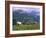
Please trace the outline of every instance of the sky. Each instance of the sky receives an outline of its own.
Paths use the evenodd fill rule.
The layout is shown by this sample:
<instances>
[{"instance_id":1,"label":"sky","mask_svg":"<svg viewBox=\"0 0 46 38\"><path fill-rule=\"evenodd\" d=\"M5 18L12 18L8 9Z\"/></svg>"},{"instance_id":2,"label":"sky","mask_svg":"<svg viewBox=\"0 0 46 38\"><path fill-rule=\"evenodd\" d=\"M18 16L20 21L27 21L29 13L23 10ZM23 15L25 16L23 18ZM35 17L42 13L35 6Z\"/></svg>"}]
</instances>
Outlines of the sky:
<instances>
[{"instance_id":1,"label":"sky","mask_svg":"<svg viewBox=\"0 0 46 38\"><path fill-rule=\"evenodd\" d=\"M13 10L18 10L19 9L24 10L28 12L32 12L30 11L34 10L38 12L40 11L40 8L30 8L24 7L26 8L20 7L13 7Z\"/></svg>"},{"instance_id":2,"label":"sky","mask_svg":"<svg viewBox=\"0 0 46 38\"><path fill-rule=\"evenodd\" d=\"M35 8L23 7L13 7L13 11L18 10L22 10L28 12L26 13L31 13L33 11L38 12L37 15L40 15L40 8ZM23 13L22 11L21 13Z\"/></svg>"}]
</instances>

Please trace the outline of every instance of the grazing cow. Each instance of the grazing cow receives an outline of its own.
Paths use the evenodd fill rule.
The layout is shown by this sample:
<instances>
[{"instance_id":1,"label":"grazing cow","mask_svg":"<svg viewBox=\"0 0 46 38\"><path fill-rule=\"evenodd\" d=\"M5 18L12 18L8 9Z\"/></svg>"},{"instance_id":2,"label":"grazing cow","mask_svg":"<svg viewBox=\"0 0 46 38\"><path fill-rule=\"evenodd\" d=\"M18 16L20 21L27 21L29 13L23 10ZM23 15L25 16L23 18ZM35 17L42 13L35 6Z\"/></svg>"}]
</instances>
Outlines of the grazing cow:
<instances>
[{"instance_id":1,"label":"grazing cow","mask_svg":"<svg viewBox=\"0 0 46 38\"><path fill-rule=\"evenodd\" d=\"M21 24L22 24L22 23L18 21L17 23L18 25Z\"/></svg>"}]
</instances>

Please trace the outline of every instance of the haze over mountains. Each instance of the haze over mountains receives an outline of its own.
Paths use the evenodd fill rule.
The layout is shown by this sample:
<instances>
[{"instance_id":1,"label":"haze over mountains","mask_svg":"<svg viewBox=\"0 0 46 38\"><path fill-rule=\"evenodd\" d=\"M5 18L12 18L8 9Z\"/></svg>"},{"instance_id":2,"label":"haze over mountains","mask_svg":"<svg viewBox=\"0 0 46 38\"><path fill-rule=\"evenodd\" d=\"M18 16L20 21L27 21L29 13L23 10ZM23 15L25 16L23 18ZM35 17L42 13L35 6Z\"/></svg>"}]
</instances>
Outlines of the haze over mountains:
<instances>
[{"instance_id":1,"label":"haze over mountains","mask_svg":"<svg viewBox=\"0 0 46 38\"><path fill-rule=\"evenodd\" d=\"M37 21L39 24L40 20L40 12L39 8L14 8L13 11L13 20L15 21L26 22L32 22Z\"/></svg>"}]
</instances>

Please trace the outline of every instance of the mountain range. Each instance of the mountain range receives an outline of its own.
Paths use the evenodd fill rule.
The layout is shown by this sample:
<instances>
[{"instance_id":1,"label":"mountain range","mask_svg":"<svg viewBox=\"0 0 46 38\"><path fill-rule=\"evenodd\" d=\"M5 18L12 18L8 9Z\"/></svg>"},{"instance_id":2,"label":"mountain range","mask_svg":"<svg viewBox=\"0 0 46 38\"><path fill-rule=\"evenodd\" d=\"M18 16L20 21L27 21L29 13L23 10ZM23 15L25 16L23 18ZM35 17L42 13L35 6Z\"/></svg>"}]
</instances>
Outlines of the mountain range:
<instances>
[{"instance_id":1,"label":"mountain range","mask_svg":"<svg viewBox=\"0 0 46 38\"><path fill-rule=\"evenodd\" d=\"M40 22L40 12L39 11L33 10L31 12L30 10L26 11L22 9L18 9L13 11L13 21L20 21L20 22L34 22L35 21L39 23ZM30 11L29 13L28 11Z\"/></svg>"}]
</instances>

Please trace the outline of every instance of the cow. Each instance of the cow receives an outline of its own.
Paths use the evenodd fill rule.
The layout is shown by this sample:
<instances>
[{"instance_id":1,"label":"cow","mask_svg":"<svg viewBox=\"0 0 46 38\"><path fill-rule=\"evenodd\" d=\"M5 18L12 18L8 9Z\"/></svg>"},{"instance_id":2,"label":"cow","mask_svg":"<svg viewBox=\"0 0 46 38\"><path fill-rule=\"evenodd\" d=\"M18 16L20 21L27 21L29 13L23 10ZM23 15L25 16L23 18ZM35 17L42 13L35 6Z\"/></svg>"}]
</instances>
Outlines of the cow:
<instances>
[{"instance_id":1,"label":"cow","mask_svg":"<svg viewBox=\"0 0 46 38\"><path fill-rule=\"evenodd\" d=\"M21 22L17 21L17 23L18 25L23 24Z\"/></svg>"}]
</instances>

